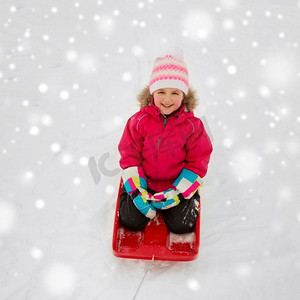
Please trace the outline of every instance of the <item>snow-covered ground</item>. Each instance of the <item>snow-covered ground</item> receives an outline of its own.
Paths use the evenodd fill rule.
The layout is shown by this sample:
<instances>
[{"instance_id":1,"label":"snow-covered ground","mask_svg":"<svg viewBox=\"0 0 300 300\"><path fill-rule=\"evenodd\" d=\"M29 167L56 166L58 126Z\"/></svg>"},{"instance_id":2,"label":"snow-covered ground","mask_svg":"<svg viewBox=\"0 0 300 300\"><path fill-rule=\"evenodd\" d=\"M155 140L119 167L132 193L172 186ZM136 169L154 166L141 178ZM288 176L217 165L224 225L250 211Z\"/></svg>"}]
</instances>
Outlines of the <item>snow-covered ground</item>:
<instances>
[{"instance_id":1,"label":"snow-covered ground","mask_svg":"<svg viewBox=\"0 0 300 300\"><path fill-rule=\"evenodd\" d=\"M273 0L166 1L156 0L118 1L0 0L0 285L0 299L77 299L208 299L212 300L271 299L300 299L300 215L299 193L300 55L300 1ZM202 191L201 245L198 259L192 262L170 262L127 260L114 257L111 248L114 211L120 174L117 145L127 118L137 110L136 95L147 84L155 57L168 46L177 46L183 49L189 69L191 86L197 90L200 100L196 115L207 120L206 125L213 139L214 151Z\"/></svg>"}]
</instances>

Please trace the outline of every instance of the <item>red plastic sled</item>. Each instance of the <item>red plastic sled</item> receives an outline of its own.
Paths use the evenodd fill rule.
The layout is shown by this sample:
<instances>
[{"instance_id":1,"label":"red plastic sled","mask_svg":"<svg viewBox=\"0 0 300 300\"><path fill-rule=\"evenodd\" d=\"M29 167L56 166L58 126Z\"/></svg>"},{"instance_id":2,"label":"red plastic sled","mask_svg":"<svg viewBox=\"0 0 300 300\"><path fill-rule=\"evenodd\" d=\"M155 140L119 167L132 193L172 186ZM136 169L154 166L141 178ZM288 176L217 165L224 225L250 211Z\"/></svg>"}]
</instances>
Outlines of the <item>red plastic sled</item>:
<instances>
[{"instance_id":1,"label":"red plastic sled","mask_svg":"<svg viewBox=\"0 0 300 300\"><path fill-rule=\"evenodd\" d=\"M126 258L155 260L178 261L188 261L196 259L198 255L200 239L200 204L199 207L199 216L196 223L195 232L184 234L175 234L168 231L165 224L161 213L158 211L156 217L149 222L144 230L133 232L123 227L119 222L119 200L123 184L121 180L116 206L113 237L113 254L118 257Z\"/></svg>"}]
</instances>

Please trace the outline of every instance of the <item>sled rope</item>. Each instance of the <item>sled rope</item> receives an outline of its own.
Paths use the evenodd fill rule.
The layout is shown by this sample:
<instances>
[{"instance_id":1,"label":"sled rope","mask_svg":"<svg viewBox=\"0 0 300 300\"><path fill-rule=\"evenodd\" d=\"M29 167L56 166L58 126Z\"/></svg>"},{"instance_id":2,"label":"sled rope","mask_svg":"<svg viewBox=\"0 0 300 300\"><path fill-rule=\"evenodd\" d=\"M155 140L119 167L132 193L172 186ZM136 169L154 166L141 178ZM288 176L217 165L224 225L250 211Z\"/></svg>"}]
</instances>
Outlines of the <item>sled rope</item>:
<instances>
[{"instance_id":1,"label":"sled rope","mask_svg":"<svg viewBox=\"0 0 300 300\"><path fill-rule=\"evenodd\" d=\"M141 287L148 272L150 267L150 263L149 263L146 270L140 283L137 289L133 298L131 299L134 300L135 300L138 293ZM154 256L153 254L151 262L152 261L154 261Z\"/></svg>"}]
</instances>

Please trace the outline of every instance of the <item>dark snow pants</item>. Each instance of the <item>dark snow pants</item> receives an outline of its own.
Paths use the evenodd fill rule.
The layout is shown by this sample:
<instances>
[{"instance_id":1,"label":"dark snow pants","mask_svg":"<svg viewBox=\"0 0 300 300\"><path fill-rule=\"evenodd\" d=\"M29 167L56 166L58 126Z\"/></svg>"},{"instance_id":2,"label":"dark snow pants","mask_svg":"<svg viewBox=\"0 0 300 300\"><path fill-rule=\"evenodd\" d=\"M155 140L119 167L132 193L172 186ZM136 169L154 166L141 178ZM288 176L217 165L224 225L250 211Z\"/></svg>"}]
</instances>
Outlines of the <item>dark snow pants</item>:
<instances>
[{"instance_id":1,"label":"dark snow pants","mask_svg":"<svg viewBox=\"0 0 300 300\"><path fill-rule=\"evenodd\" d=\"M199 215L199 208L200 196L197 190L191 199L186 199L179 195L180 199L180 203L176 206L165 210L161 210L165 223L169 231L179 234L186 233L194 231L196 221ZM127 193L123 186L122 192L120 196L119 211L119 220L122 225L127 228L133 231L143 230L147 224L151 220L145 216L138 210L133 202L132 198ZM150 193L154 194L154 191L148 190Z\"/></svg>"}]
</instances>

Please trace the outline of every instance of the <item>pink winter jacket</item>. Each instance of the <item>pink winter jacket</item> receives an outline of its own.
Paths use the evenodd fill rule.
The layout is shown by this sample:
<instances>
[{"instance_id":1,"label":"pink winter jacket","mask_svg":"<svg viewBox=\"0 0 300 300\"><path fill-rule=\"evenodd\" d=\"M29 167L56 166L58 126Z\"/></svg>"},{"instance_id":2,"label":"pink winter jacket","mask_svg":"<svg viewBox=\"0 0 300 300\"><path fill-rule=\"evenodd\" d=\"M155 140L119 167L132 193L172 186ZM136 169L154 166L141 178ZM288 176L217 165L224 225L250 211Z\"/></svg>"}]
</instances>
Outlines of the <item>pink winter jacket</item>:
<instances>
[{"instance_id":1,"label":"pink winter jacket","mask_svg":"<svg viewBox=\"0 0 300 300\"><path fill-rule=\"evenodd\" d=\"M123 169L133 166L142 166L147 180L148 187L157 192L168 190L179 175L183 168L191 170L202 178L206 175L211 152L212 152L212 145L201 120L195 117L192 111L187 111L185 104L175 113L166 118L152 102L129 118L119 144L119 151L121 156L120 163L121 168Z\"/></svg>"}]
</instances>

